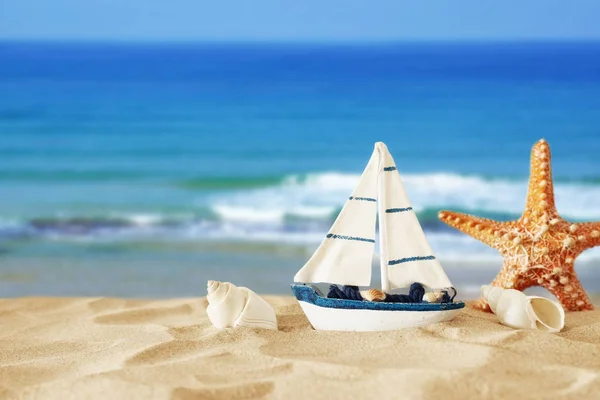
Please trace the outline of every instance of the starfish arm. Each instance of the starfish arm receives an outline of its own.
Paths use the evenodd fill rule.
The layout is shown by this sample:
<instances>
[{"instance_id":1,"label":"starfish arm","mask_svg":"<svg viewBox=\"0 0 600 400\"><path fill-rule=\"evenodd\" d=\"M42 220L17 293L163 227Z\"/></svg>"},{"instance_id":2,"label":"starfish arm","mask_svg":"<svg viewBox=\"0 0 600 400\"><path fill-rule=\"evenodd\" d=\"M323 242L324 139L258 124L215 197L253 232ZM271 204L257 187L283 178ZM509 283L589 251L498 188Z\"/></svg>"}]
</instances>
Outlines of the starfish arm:
<instances>
[{"instance_id":1,"label":"starfish arm","mask_svg":"<svg viewBox=\"0 0 600 400\"><path fill-rule=\"evenodd\" d=\"M558 283L554 285L543 285L547 289L558 299L566 311L574 311L593 310L594 308L588 296L576 275L574 273L563 275L569 280L564 283Z\"/></svg>"},{"instance_id":2,"label":"starfish arm","mask_svg":"<svg viewBox=\"0 0 600 400\"><path fill-rule=\"evenodd\" d=\"M577 224L578 226L576 233L579 240L583 241L583 248L587 249L598 246L600 246L600 222L589 222Z\"/></svg>"},{"instance_id":3,"label":"starfish arm","mask_svg":"<svg viewBox=\"0 0 600 400\"><path fill-rule=\"evenodd\" d=\"M461 213L448 211L441 211L438 215L439 219L450 226L479 240L491 247L497 248L498 244L498 237L504 234L507 230L505 227L505 223Z\"/></svg>"},{"instance_id":4,"label":"starfish arm","mask_svg":"<svg viewBox=\"0 0 600 400\"><path fill-rule=\"evenodd\" d=\"M541 140L533 146L531 157L531 173L525 210L521 218L516 221L499 222L456 212L442 211L439 215L440 220L498 250L504 258L503 267L491 285L521 291L533 286L543 286L558 298L566 311L592 310L593 306L573 268L574 261L581 252L593 247L600 246L600 222L571 223L560 217L556 211L551 171L551 157L549 147L545 140ZM484 298L473 307L487 311L491 311L489 305Z\"/></svg>"},{"instance_id":5,"label":"starfish arm","mask_svg":"<svg viewBox=\"0 0 600 400\"><path fill-rule=\"evenodd\" d=\"M535 219L545 214L548 220L554 218L558 215L556 211L552 178L551 161L551 155L548 143L543 139L535 144L532 149L530 167L530 174L526 206L523 217L529 220Z\"/></svg>"}]
</instances>

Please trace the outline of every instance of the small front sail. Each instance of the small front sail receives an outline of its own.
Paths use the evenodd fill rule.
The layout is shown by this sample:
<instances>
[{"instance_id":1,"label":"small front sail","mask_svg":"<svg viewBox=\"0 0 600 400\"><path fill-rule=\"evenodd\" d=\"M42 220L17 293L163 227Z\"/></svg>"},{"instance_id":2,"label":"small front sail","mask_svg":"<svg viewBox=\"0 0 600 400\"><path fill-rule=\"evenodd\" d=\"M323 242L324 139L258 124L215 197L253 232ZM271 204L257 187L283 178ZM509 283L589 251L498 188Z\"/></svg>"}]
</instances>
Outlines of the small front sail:
<instances>
[{"instance_id":1,"label":"small front sail","mask_svg":"<svg viewBox=\"0 0 600 400\"><path fill-rule=\"evenodd\" d=\"M385 214L383 218L384 227L382 230L386 251L388 278L389 289L409 287L413 282L419 282L428 288L439 288L452 287L451 283L442 267L434 255L408 198L393 158L385 146L381 142L383 164L382 177L382 191L380 200L383 204L382 210ZM387 282L382 282L385 289Z\"/></svg>"},{"instance_id":2,"label":"small front sail","mask_svg":"<svg viewBox=\"0 0 600 400\"><path fill-rule=\"evenodd\" d=\"M372 260L374 251L377 208L378 174L381 167L379 152L376 147L354 191L345 204L326 237L311 258L294 277L294 282L314 283L323 282L346 285L369 286L371 278Z\"/></svg>"}]
</instances>

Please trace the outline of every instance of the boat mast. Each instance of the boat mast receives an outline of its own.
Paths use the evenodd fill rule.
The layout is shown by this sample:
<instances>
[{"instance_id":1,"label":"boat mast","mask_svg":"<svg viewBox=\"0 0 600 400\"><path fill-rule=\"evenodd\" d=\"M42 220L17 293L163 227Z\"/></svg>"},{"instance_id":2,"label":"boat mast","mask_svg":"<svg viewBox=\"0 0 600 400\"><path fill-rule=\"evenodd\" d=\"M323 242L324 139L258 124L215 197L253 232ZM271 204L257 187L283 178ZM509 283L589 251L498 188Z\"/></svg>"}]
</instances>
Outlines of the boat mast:
<instances>
[{"instance_id":1,"label":"boat mast","mask_svg":"<svg viewBox=\"0 0 600 400\"><path fill-rule=\"evenodd\" d=\"M385 183L383 171L385 163L385 151L384 153L379 146L379 162L378 185L378 214L379 236L380 269L381 277L381 287L383 292L389 292L390 288L388 273L387 246L386 239L385 206L384 195L385 197Z\"/></svg>"}]
</instances>

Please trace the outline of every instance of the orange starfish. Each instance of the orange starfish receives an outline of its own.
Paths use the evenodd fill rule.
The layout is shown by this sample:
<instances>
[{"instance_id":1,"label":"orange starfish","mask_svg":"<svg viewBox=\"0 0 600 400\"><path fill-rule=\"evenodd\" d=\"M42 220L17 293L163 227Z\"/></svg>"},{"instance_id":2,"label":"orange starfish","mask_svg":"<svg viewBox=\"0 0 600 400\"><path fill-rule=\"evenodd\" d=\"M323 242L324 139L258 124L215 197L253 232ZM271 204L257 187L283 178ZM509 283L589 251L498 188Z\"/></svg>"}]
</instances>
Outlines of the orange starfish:
<instances>
[{"instance_id":1,"label":"orange starfish","mask_svg":"<svg viewBox=\"0 0 600 400\"><path fill-rule=\"evenodd\" d=\"M500 222L460 213L444 211L440 212L439 217L445 223L469 235L498 250L504 257L503 266L491 285L520 290L533 286L543 286L559 299L565 309L570 311L591 310L593 307L574 270L574 261L578 255L587 249L600 245L600 222L571 223L561 218L556 210L551 172L551 156L548 144L542 139L533 146L531 158L531 169L525 210L520 219L514 221ZM476 307L490 312L488 304L482 298Z\"/></svg>"}]
</instances>

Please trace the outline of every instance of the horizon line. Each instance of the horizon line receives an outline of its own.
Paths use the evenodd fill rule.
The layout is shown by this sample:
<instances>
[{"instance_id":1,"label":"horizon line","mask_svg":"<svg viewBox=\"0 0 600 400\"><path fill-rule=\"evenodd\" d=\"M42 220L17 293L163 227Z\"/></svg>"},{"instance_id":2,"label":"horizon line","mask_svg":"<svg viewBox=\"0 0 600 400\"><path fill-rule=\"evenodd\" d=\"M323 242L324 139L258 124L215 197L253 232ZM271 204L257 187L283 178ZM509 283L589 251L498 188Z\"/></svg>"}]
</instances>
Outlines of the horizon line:
<instances>
[{"instance_id":1,"label":"horizon line","mask_svg":"<svg viewBox=\"0 0 600 400\"><path fill-rule=\"evenodd\" d=\"M137 39L129 38L123 39L109 38L21 38L0 37L0 43L51 44L119 44L125 45L132 44L231 44L273 44L296 45L362 45L373 44L377 45L412 44L474 44L495 43L500 44L505 43L509 44L516 43L600 43L600 38L553 37L493 38L423 38L385 39L192 39L169 39L149 38Z\"/></svg>"}]
</instances>

